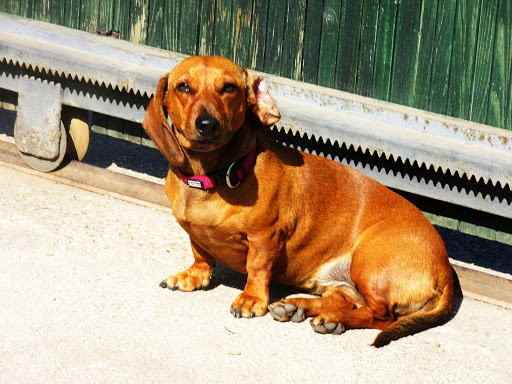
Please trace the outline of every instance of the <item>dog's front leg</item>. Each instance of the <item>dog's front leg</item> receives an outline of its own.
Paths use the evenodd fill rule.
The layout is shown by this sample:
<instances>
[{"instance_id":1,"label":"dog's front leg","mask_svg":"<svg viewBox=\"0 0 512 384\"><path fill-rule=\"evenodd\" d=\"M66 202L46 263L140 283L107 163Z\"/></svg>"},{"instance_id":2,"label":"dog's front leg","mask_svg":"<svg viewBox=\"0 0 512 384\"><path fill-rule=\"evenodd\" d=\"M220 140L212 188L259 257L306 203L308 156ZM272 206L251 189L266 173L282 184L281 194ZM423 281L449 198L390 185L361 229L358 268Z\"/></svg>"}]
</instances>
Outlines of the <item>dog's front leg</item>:
<instances>
[{"instance_id":1,"label":"dog's front leg","mask_svg":"<svg viewBox=\"0 0 512 384\"><path fill-rule=\"evenodd\" d=\"M197 289L203 289L209 286L212 268L215 263L214 259L205 251L201 248L191 239L191 246L194 257L194 264L186 270L175 275L169 277L161 282L160 286L163 288L168 288L174 290L189 291L193 291Z\"/></svg>"},{"instance_id":2,"label":"dog's front leg","mask_svg":"<svg viewBox=\"0 0 512 384\"><path fill-rule=\"evenodd\" d=\"M262 316L266 314L269 303L269 284L271 279L272 267L278 254L276 247L258 247L250 242L247 257L246 268L248 277L244 291L236 298L231 307L231 312L234 316L239 318L243 317L247 318L251 317Z\"/></svg>"}]
</instances>

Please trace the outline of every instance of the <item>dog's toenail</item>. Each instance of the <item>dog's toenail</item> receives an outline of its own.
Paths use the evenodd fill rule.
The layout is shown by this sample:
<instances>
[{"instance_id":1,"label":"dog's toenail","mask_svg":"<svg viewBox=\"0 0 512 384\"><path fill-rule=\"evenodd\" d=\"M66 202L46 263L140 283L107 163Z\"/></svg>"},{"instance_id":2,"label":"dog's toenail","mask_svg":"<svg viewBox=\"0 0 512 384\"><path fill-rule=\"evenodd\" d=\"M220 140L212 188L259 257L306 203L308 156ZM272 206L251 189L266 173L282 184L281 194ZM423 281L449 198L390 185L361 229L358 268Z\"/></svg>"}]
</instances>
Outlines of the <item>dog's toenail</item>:
<instances>
[{"instance_id":1,"label":"dog's toenail","mask_svg":"<svg viewBox=\"0 0 512 384\"><path fill-rule=\"evenodd\" d=\"M171 289L174 291L178 290L179 288L178 284L177 284Z\"/></svg>"},{"instance_id":2,"label":"dog's toenail","mask_svg":"<svg viewBox=\"0 0 512 384\"><path fill-rule=\"evenodd\" d=\"M166 280L164 280L158 285L162 288L167 288L167 284Z\"/></svg>"},{"instance_id":3,"label":"dog's toenail","mask_svg":"<svg viewBox=\"0 0 512 384\"><path fill-rule=\"evenodd\" d=\"M251 312L251 313L250 317L253 318L256 316L255 312Z\"/></svg>"},{"instance_id":4,"label":"dog's toenail","mask_svg":"<svg viewBox=\"0 0 512 384\"><path fill-rule=\"evenodd\" d=\"M240 318L242 317L242 310L239 310L237 314L237 317Z\"/></svg>"}]
</instances>

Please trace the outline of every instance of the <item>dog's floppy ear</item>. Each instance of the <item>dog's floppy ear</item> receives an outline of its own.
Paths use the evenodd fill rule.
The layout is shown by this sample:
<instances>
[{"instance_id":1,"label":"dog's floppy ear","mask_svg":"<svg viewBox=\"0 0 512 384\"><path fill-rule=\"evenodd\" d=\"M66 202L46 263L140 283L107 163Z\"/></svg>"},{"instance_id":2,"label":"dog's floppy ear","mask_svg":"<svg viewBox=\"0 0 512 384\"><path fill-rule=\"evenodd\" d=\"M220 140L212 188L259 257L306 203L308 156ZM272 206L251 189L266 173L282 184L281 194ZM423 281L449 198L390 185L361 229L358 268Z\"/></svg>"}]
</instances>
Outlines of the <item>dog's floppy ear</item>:
<instances>
[{"instance_id":1,"label":"dog's floppy ear","mask_svg":"<svg viewBox=\"0 0 512 384\"><path fill-rule=\"evenodd\" d=\"M264 127L272 127L281 117L275 101L269 93L264 79L260 76L254 76L253 72L247 69L246 76L247 102L248 106Z\"/></svg>"},{"instance_id":2,"label":"dog's floppy ear","mask_svg":"<svg viewBox=\"0 0 512 384\"><path fill-rule=\"evenodd\" d=\"M175 166L182 166L185 160L185 156L181 147L167 120L163 107L164 98L167 91L168 78L168 74L160 79L155 95L150 101L142 125L146 132L163 155Z\"/></svg>"}]
</instances>

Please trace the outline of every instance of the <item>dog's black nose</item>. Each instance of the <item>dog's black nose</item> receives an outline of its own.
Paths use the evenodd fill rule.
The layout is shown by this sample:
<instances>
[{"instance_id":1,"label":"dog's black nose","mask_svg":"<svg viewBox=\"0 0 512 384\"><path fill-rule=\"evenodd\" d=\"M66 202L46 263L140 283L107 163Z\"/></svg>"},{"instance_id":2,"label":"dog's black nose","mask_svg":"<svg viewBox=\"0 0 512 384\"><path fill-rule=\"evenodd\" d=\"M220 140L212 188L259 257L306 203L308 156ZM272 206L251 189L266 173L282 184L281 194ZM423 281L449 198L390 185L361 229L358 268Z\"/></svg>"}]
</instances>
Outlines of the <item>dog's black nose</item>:
<instances>
[{"instance_id":1,"label":"dog's black nose","mask_svg":"<svg viewBox=\"0 0 512 384\"><path fill-rule=\"evenodd\" d=\"M215 135L220 127L220 123L214 116L206 115L201 115L197 118L195 123L197 132L201 135L205 137L210 137Z\"/></svg>"}]
</instances>

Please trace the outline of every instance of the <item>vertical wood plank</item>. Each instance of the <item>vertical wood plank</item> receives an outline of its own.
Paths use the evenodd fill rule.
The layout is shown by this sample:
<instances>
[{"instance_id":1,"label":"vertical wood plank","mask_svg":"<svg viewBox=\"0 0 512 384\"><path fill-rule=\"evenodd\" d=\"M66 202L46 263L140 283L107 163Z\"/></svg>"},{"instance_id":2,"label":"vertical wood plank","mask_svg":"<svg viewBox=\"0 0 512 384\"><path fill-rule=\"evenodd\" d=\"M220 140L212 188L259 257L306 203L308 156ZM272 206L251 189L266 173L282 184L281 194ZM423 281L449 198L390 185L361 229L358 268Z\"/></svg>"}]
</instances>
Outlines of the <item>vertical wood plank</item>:
<instances>
[{"instance_id":1,"label":"vertical wood plank","mask_svg":"<svg viewBox=\"0 0 512 384\"><path fill-rule=\"evenodd\" d=\"M65 9L65 16L64 25L69 28L80 29L80 0L66 0Z\"/></svg>"},{"instance_id":2,"label":"vertical wood plank","mask_svg":"<svg viewBox=\"0 0 512 384\"><path fill-rule=\"evenodd\" d=\"M336 64L339 28L341 16L341 5L339 1L335 0L325 0L322 16L322 25L319 60L318 75L318 85L329 87L335 88Z\"/></svg>"},{"instance_id":3,"label":"vertical wood plank","mask_svg":"<svg viewBox=\"0 0 512 384\"><path fill-rule=\"evenodd\" d=\"M389 95L391 80L391 73L393 58L393 51L396 19L397 5L394 0L382 0L380 4L375 56L373 88L372 97L383 100L389 100Z\"/></svg>"},{"instance_id":4,"label":"vertical wood plank","mask_svg":"<svg viewBox=\"0 0 512 384\"><path fill-rule=\"evenodd\" d=\"M34 19L46 22L50 22L51 18L51 14L50 10L51 6L51 1L49 0L40 0L34 2Z\"/></svg>"},{"instance_id":5,"label":"vertical wood plank","mask_svg":"<svg viewBox=\"0 0 512 384\"><path fill-rule=\"evenodd\" d=\"M497 127L506 128L507 110L510 106L509 101L509 93L511 78L510 72L512 59L512 51L510 35L512 26L512 2L507 0L500 0L497 13L497 21L495 43L493 55L493 62L491 75L488 117L487 124Z\"/></svg>"},{"instance_id":6,"label":"vertical wood plank","mask_svg":"<svg viewBox=\"0 0 512 384\"><path fill-rule=\"evenodd\" d=\"M163 24L164 0L151 0L149 4L148 26L148 30L147 41L148 45L155 47L162 47Z\"/></svg>"},{"instance_id":7,"label":"vertical wood plank","mask_svg":"<svg viewBox=\"0 0 512 384\"><path fill-rule=\"evenodd\" d=\"M0 0L0 12L3 12L15 15L19 15L20 13L21 0Z\"/></svg>"},{"instance_id":8,"label":"vertical wood plank","mask_svg":"<svg viewBox=\"0 0 512 384\"><path fill-rule=\"evenodd\" d=\"M252 5L253 0L233 0L232 7L232 15L233 19L232 26L232 39L233 55L232 53L233 61L238 65L244 67L248 67L250 64L251 31Z\"/></svg>"},{"instance_id":9,"label":"vertical wood plank","mask_svg":"<svg viewBox=\"0 0 512 384\"><path fill-rule=\"evenodd\" d=\"M52 24L64 25L65 21L65 5L66 1L64 0L52 0L51 5L51 10L50 8L51 15L50 19Z\"/></svg>"},{"instance_id":10,"label":"vertical wood plank","mask_svg":"<svg viewBox=\"0 0 512 384\"><path fill-rule=\"evenodd\" d=\"M80 6L80 23L79 28L85 31L95 33L97 29L98 25L99 13L99 0L82 0Z\"/></svg>"},{"instance_id":11,"label":"vertical wood plank","mask_svg":"<svg viewBox=\"0 0 512 384\"><path fill-rule=\"evenodd\" d=\"M130 0L114 0L114 29L120 32L119 38L126 40L129 40L130 36L130 27L129 23L130 19Z\"/></svg>"},{"instance_id":12,"label":"vertical wood plank","mask_svg":"<svg viewBox=\"0 0 512 384\"><path fill-rule=\"evenodd\" d=\"M199 11L200 7L199 0L187 0L186 5L182 3L179 38L179 52L191 55L197 54L198 40L199 39L198 32Z\"/></svg>"},{"instance_id":13,"label":"vertical wood plank","mask_svg":"<svg viewBox=\"0 0 512 384\"><path fill-rule=\"evenodd\" d=\"M146 44L147 40L148 20L148 10L149 0L131 0L130 13L130 19L129 23L130 27L130 34L129 41L139 44Z\"/></svg>"},{"instance_id":14,"label":"vertical wood plank","mask_svg":"<svg viewBox=\"0 0 512 384\"><path fill-rule=\"evenodd\" d=\"M421 0L403 0L399 4L395 35L395 43L392 72L392 80L390 96L390 101L396 103L404 105L412 105L412 94L415 70L417 65L418 34L420 23Z\"/></svg>"},{"instance_id":15,"label":"vertical wood plank","mask_svg":"<svg viewBox=\"0 0 512 384\"><path fill-rule=\"evenodd\" d=\"M19 12L18 14L23 17L29 18L33 18L34 16L34 0L20 0Z\"/></svg>"},{"instance_id":16,"label":"vertical wood plank","mask_svg":"<svg viewBox=\"0 0 512 384\"><path fill-rule=\"evenodd\" d=\"M432 63L433 48L437 43L435 36L437 14L438 0L431 0L429 1L423 1L421 7L420 26L418 46L418 55L417 64L414 76L412 95L412 106L419 109L428 110L429 106L429 98L431 85Z\"/></svg>"},{"instance_id":17,"label":"vertical wood plank","mask_svg":"<svg viewBox=\"0 0 512 384\"><path fill-rule=\"evenodd\" d=\"M318 77L318 71L320 51L321 32L322 24L322 10L323 6L322 1L313 2L308 0L306 8L305 28L304 37L302 80L306 82L316 84Z\"/></svg>"},{"instance_id":18,"label":"vertical wood plank","mask_svg":"<svg viewBox=\"0 0 512 384\"><path fill-rule=\"evenodd\" d=\"M489 88L490 76L492 65L492 51L494 44L497 10L497 0L484 0L482 3L479 22L477 48L473 86L473 96L470 120L485 124L487 121L487 114L489 102Z\"/></svg>"},{"instance_id":19,"label":"vertical wood plank","mask_svg":"<svg viewBox=\"0 0 512 384\"><path fill-rule=\"evenodd\" d=\"M113 29L113 22L114 4L114 0L99 0L99 7L97 29L101 31L108 31ZM56 0L51 0L54 1Z\"/></svg>"},{"instance_id":20,"label":"vertical wood plank","mask_svg":"<svg viewBox=\"0 0 512 384\"><path fill-rule=\"evenodd\" d=\"M379 9L379 0L366 0L364 3L361 25L361 39L358 63L356 90L355 90L357 94L369 97L372 97L375 53L378 21Z\"/></svg>"},{"instance_id":21,"label":"vertical wood plank","mask_svg":"<svg viewBox=\"0 0 512 384\"><path fill-rule=\"evenodd\" d=\"M456 2L448 1L439 1L436 23L436 30L435 39L436 43L434 46L430 101L430 111L442 114L447 114L447 102L449 78L451 64L453 40L453 36L456 8Z\"/></svg>"},{"instance_id":22,"label":"vertical wood plank","mask_svg":"<svg viewBox=\"0 0 512 384\"><path fill-rule=\"evenodd\" d=\"M456 14L453 43L448 98L447 115L469 120L471 112L471 105L472 87L474 75L476 52L477 26L480 16L481 0L458 0Z\"/></svg>"},{"instance_id":23,"label":"vertical wood plank","mask_svg":"<svg viewBox=\"0 0 512 384\"><path fill-rule=\"evenodd\" d=\"M232 59L232 41L231 37L232 25L232 0L216 0L215 24L214 41L214 54L227 57Z\"/></svg>"},{"instance_id":24,"label":"vertical wood plank","mask_svg":"<svg viewBox=\"0 0 512 384\"><path fill-rule=\"evenodd\" d=\"M200 16L199 44L198 50L200 55L213 55L214 51L214 40L215 18L215 1L210 0L206 1L203 0L201 5Z\"/></svg>"},{"instance_id":25,"label":"vertical wood plank","mask_svg":"<svg viewBox=\"0 0 512 384\"><path fill-rule=\"evenodd\" d=\"M286 9L286 0L275 0L270 3L268 14L268 18L265 55L264 67L264 71L271 74L279 75L281 70L283 46L285 17Z\"/></svg>"},{"instance_id":26,"label":"vertical wood plank","mask_svg":"<svg viewBox=\"0 0 512 384\"><path fill-rule=\"evenodd\" d=\"M305 20L306 4L306 0L289 1L288 0L287 4L284 40L283 49L283 58L281 72L281 76L297 80L301 79L303 59L304 37Z\"/></svg>"},{"instance_id":27,"label":"vertical wood plank","mask_svg":"<svg viewBox=\"0 0 512 384\"><path fill-rule=\"evenodd\" d=\"M167 0L165 3L163 15L162 43L162 48L175 52L178 51L179 33L180 28L181 12L181 0Z\"/></svg>"},{"instance_id":28,"label":"vertical wood plank","mask_svg":"<svg viewBox=\"0 0 512 384\"><path fill-rule=\"evenodd\" d=\"M266 43L267 32L269 0L261 0L253 3L251 33L252 37L251 46L251 51L250 68L262 71L264 70Z\"/></svg>"},{"instance_id":29,"label":"vertical wood plank","mask_svg":"<svg viewBox=\"0 0 512 384\"><path fill-rule=\"evenodd\" d=\"M342 4L340 23L340 30L338 36L338 40L336 74L336 88L340 90L346 91L351 93L355 92L357 76L357 67L359 56L359 51L361 32L362 11L363 1L356 1L344 0Z\"/></svg>"}]
</instances>

